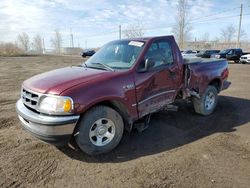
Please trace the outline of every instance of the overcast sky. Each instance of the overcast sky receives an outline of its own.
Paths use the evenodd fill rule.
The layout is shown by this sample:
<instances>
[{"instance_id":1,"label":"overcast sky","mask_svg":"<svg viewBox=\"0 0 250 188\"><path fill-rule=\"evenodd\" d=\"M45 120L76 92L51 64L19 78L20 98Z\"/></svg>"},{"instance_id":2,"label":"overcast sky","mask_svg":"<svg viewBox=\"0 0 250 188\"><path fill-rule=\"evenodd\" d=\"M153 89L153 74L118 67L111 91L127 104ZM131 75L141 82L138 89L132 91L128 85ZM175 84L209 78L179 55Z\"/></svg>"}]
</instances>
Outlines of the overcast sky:
<instances>
[{"instance_id":1,"label":"overcast sky","mask_svg":"<svg viewBox=\"0 0 250 188\"><path fill-rule=\"evenodd\" d=\"M63 46L70 46L70 28L74 36L74 42L75 46L86 47L95 47L100 46L109 41L118 39L119 35L118 30L120 23L123 30L128 26L126 25L141 22L145 29L145 36L164 35L172 34L171 29L174 22L176 11L176 0L129 0L125 1L105 0L39 0L35 1L29 0L0 0L0 41L9 42L15 41L18 33L25 32L29 34L31 38L36 34L40 34L45 40L45 44L46 48L51 48L50 39L55 29L59 29L63 36ZM218 1L214 0L189 0L189 7L191 24L193 29L191 33L192 39L197 38L201 38L204 33L209 33L210 40L220 36L220 30L230 24L238 27L240 8L240 4L243 3L243 14L242 27L247 34L247 36L250 40L250 0L222 0Z\"/></svg>"}]
</instances>

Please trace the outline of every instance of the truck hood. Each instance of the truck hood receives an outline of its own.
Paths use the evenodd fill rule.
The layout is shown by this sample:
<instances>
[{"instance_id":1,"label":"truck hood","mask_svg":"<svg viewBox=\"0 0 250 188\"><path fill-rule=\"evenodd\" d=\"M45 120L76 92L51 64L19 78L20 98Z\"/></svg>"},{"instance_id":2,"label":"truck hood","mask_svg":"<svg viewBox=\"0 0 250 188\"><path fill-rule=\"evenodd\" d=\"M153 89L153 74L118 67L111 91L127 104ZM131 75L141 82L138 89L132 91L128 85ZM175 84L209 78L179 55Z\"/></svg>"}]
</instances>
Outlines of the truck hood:
<instances>
[{"instance_id":1,"label":"truck hood","mask_svg":"<svg viewBox=\"0 0 250 188\"><path fill-rule=\"evenodd\" d=\"M73 67L69 67L58 69L40 74L39 74L28 79L23 83L23 87L32 91L40 93L54 94L58 94L58 95L67 89L68 89L79 84L86 83L91 81L95 81L96 82L100 79L105 77L105 78L110 74L115 73L113 72L103 70L86 68L82 67L72 66Z\"/></svg>"}]
</instances>

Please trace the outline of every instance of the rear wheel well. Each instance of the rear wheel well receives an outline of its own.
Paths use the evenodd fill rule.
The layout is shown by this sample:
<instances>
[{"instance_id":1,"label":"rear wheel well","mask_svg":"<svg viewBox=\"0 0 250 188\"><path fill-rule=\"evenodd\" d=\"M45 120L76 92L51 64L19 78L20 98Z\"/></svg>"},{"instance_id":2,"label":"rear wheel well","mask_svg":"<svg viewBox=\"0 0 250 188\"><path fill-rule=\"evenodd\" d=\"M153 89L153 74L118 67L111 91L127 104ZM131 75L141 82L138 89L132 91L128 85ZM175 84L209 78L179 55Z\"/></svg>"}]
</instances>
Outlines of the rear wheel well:
<instances>
[{"instance_id":1,"label":"rear wheel well","mask_svg":"<svg viewBox=\"0 0 250 188\"><path fill-rule=\"evenodd\" d=\"M221 84L221 83L220 79L215 79L213 80L208 84L213 86L216 87L218 94L220 92Z\"/></svg>"}]
</instances>

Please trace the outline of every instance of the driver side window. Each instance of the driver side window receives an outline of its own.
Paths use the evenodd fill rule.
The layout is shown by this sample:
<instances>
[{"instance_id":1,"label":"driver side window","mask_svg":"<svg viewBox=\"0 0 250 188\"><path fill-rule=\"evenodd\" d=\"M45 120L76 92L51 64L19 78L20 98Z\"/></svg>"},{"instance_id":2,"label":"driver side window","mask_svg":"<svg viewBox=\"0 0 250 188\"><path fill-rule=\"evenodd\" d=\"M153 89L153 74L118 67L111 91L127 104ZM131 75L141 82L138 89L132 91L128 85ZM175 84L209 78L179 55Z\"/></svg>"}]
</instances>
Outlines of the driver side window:
<instances>
[{"instance_id":1,"label":"driver side window","mask_svg":"<svg viewBox=\"0 0 250 188\"><path fill-rule=\"evenodd\" d=\"M228 53L228 55L232 55L233 54L233 50L230 50Z\"/></svg>"},{"instance_id":2,"label":"driver side window","mask_svg":"<svg viewBox=\"0 0 250 188\"><path fill-rule=\"evenodd\" d=\"M172 49L170 43L166 41L157 41L153 43L152 44L149 48L146 54L144 59L151 58L155 63L154 68L166 65L173 64L173 60Z\"/></svg>"}]
</instances>

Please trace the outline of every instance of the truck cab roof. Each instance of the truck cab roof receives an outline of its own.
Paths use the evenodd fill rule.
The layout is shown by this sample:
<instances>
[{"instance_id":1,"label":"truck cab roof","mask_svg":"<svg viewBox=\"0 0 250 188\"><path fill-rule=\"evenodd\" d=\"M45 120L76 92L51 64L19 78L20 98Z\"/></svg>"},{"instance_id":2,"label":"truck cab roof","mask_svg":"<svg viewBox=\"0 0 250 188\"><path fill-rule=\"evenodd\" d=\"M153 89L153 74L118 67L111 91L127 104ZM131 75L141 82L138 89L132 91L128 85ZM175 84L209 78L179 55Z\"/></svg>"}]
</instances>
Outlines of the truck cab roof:
<instances>
[{"instance_id":1,"label":"truck cab roof","mask_svg":"<svg viewBox=\"0 0 250 188\"><path fill-rule=\"evenodd\" d=\"M135 38L131 38L123 39L122 40L126 41L135 40L147 42L148 41L158 39L166 39L166 38L170 39L174 39L174 36L172 35L165 35L167 36L162 36L148 37Z\"/></svg>"},{"instance_id":2,"label":"truck cab roof","mask_svg":"<svg viewBox=\"0 0 250 188\"><path fill-rule=\"evenodd\" d=\"M234 50L237 52L242 52L242 49L240 48L228 48L230 49L225 49L220 51L219 54L227 54L229 51Z\"/></svg>"}]
</instances>

